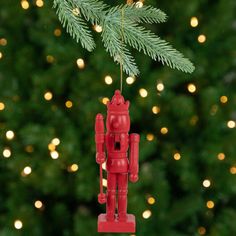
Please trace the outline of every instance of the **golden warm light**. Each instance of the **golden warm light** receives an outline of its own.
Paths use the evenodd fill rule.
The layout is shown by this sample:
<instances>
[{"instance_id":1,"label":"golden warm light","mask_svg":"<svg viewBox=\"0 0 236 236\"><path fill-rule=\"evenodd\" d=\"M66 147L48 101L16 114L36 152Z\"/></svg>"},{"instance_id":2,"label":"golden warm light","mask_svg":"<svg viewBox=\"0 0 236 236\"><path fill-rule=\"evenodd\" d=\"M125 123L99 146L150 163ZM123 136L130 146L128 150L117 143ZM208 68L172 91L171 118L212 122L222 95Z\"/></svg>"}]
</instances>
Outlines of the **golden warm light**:
<instances>
[{"instance_id":1,"label":"golden warm light","mask_svg":"<svg viewBox=\"0 0 236 236\"><path fill-rule=\"evenodd\" d=\"M58 152L54 150L55 151L51 151L50 154L52 159L58 159L59 155L59 153Z\"/></svg>"},{"instance_id":2,"label":"golden warm light","mask_svg":"<svg viewBox=\"0 0 236 236\"><path fill-rule=\"evenodd\" d=\"M173 158L176 160L180 160L181 158L181 157L180 153L176 152L175 154L174 152Z\"/></svg>"},{"instance_id":3,"label":"golden warm light","mask_svg":"<svg viewBox=\"0 0 236 236\"><path fill-rule=\"evenodd\" d=\"M72 13L76 16L78 16L80 14L80 10L78 8L74 8L72 11Z\"/></svg>"},{"instance_id":4,"label":"golden warm light","mask_svg":"<svg viewBox=\"0 0 236 236\"><path fill-rule=\"evenodd\" d=\"M39 7L43 7L44 3L43 0L36 0L36 6Z\"/></svg>"},{"instance_id":5,"label":"golden warm light","mask_svg":"<svg viewBox=\"0 0 236 236\"><path fill-rule=\"evenodd\" d=\"M9 148L5 148L3 151L3 155L5 158L9 158L11 155L11 150Z\"/></svg>"},{"instance_id":6,"label":"golden warm light","mask_svg":"<svg viewBox=\"0 0 236 236\"><path fill-rule=\"evenodd\" d=\"M4 110L5 108L5 104L2 102L0 102L0 111Z\"/></svg>"},{"instance_id":7,"label":"golden warm light","mask_svg":"<svg viewBox=\"0 0 236 236\"><path fill-rule=\"evenodd\" d=\"M102 182L103 187L107 187L107 179L104 179L103 177Z\"/></svg>"},{"instance_id":8,"label":"golden warm light","mask_svg":"<svg viewBox=\"0 0 236 236\"><path fill-rule=\"evenodd\" d=\"M152 134L148 134L147 133L146 138L148 141L153 141L154 139L154 135Z\"/></svg>"},{"instance_id":9,"label":"golden warm light","mask_svg":"<svg viewBox=\"0 0 236 236\"><path fill-rule=\"evenodd\" d=\"M102 30L102 26L98 25L94 25L94 29L97 33L101 33L103 29Z\"/></svg>"},{"instance_id":10,"label":"golden warm light","mask_svg":"<svg viewBox=\"0 0 236 236\"><path fill-rule=\"evenodd\" d=\"M204 43L206 40L206 36L203 34L202 34L198 36L198 42L200 43Z\"/></svg>"},{"instance_id":11,"label":"golden warm light","mask_svg":"<svg viewBox=\"0 0 236 236\"><path fill-rule=\"evenodd\" d=\"M17 229L21 229L23 226L23 224L21 220L15 220L14 225L15 228Z\"/></svg>"},{"instance_id":12,"label":"golden warm light","mask_svg":"<svg viewBox=\"0 0 236 236\"><path fill-rule=\"evenodd\" d=\"M12 140L13 139L15 135L13 131L12 130L8 130L6 133L6 137L8 140Z\"/></svg>"},{"instance_id":13,"label":"golden warm light","mask_svg":"<svg viewBox=\"0 0 236 236\"><path fill-rule=\"evenodd\" d=\"M142 88L139 90L139 92L140 96L144 98L147 97L148 93L146 89Z\"/></svg>"},{"instance_id":14,"label":"golden warm light","mask_svg":"<svg viewBox=\"0 0 236 236\"><path fill-rule=\"evenodd\" d=\"M148 204L152 205L155 204L155 198L153 197L149 197L147 200Z\"/></svg>"},{"instance_id":15,"label":"golden warm light","mask_svg":"<svg viewBox=\"0 0 236 236\"><path fill-rule=\"evenodd\" d=\"M142 217L145 219L146 219L150 218L152 214L150 210L146 210L142 213Z\"/></svg>"},{"instance_id":16,"label":"golden warm light","mask_svg":"<svg viewBox=\"0 0 236 236\"><path fill-rule=\"evenodd\" d=\"M74 172L78 171L79 167L77 164L72 164L72 165L68 167L68 171L70 172Z\"/></svg>"},{"instance_id":17,"label":"golden warm light","mask_svg":"<svg viewBox=\"0 0 236 236\"><path fill-rule=\"evenodd\" d=\"M156 87L159 92L163 91L164 89L164 84L162 83L158 83Z\"/></svg>"},{"instance_id":18,"label":"golden warm light","mask_svg":"<svg viewBox=\"0 0 236 236\"><path fill-rule=\"evenodd\" d=\"M111 85L113 81L112 77L110 75L106 75L108 76L105 76L104 80L107 85Z\"/></svg>"},{"instance_id":19,"label":"golden warm light","mask_svg":"<svg viewBox=\"0 0 236 236\"><path fill-rule=\"evenodd\" d=\"M228 129L229 128L235 128L236 124L235 121L230 120L230 121L227 122Z\"/></svg>"},{"instance_id":20,"label":"golden warm light","mask_svg":"<svg viewBox=\"0 0 236 236\"><path fill-rule=\"evenodd\" d=\"M0 54L0 59L2 59L3 55L1 51Z\"/></svg>"},{"instance_id":21,"label":"golden warm light","mask_svg":"<svg viewBox=\"0 0 236 236\"><path fill-rule=\"evenodd\" d=\"M48 101L52 99L53 97L52 93L48 91L48 93L47 91L44 95L44 99Z\"/></svg>"},{"instance_id":22,"label":"golden warm light","mask_svg":"<svg viewBox=\"0 0 236 236\"><path fill-rule=\"evenodd\" d=\"M228 97L226 96L221 96L220 98L220 102L223 103L223 104L228 102Z\"/></svg>"},{"instance_id":23,"label":"golden warm light","mask_svg":"<svg viewBox=\"0 0 236 236\"><path fill-rule=\"evenodd\" d=\"M51 142L53 144L56 146L60 144L60 139L58 138L53 138Z\"/></svg>"},{"instance_id":24,"label":"golden warm light","mask_svg":"<svg viewBox=\"0 0 236 236\"><path fill-rule=\"evenodd\" d=\"M1 38L0 41L0 45L2 46L6 46L7 44L7 40L5 38Z\"/></svg>"},{"instance_id":25,"label":"golden warm light","mask_svg":"<svg viewBox=\"0 0 236 236\"><path fill-rule=\"evenodd\" d=\"M236 166L232 166L230 169L230 173L232 174L236 174Z\"/></svg>"},{"instance_id":26,"label":"golden warm light","mask_svg":"<svg viewBox=\"0 0 236 236\"><path fill-rule=\"evenodd\" d=\"M205 235L206 231L207 230L203 227L199 227L198 229L198 233L201 235Z\"/></svg>"},{"instance_id":27,"label":"golden warm light","mask_svg":"<svg viewBox=\"0 0 236 236\"><path fill-rule=\"evenodd\" d=\"M162 134L167 134L168 132L168 128L166 127L162 127L160 131Z\"/></svg>"},{"instance_id":28,"label":"golden warm light","mask_svg":"<svg viewBox=\"0 0 236 236\"><path fill-rule=\"evenodd\" d=\"M135 81L135 77L132 77L130 76L126 78L126 83L130 85L134 83Z\"/></svg>"},{"instance_id":29,"label":"golden warm light","mask_svg":"<svg viewBox=\"0 0 236 236\"><path fill-rule=\"evenodd\" d=\"M46 57L46 61L49 63L53 63L55 60L55 58L51 55L47 55Z\"/></svg>"},{"instance_id":30,"label":"golden warm light","mask_svg":"<svg viewBox=\"0 0 236 236\"><path fill-rule=\"evenodd\" d=\"M207 201L206 206L208 206L206 207L210 209L214 208L214 204L215 205L213 201Z\"/></svg>"},{"instance_id":31,"label":"golden warm light","mask_svg":"<svg viewBox=\"0 0 236 236\"><path fill-rule=\"evenodd\" d=\"M109 98L105 97L103 99L102 97L102 102L105 106L109 101Z\"/></svg>"},{"instance_id":32,"label":"golden warm light","mask_svg":"<svg viewBox=\"0 0 236 236\"><path fill-rule=\"evenodd\" d=\"M193 27L197 27L199 23L198 20L198 18L196 17L192 17L190 21L190 25Z\"/></svg>"},{"instance_id":33,"label":"golden warm light","mask_svg":"<svg viewBox=\"0 0 236 236\"><path fill-rule=\"evenodd\" d=\"M158 114L160 112L160 108L158 106L154 106L152 107L152 111L154 114Z\"/></svg>"},{"instance_id":34,"label":"golden warm light","mask_svg":"<svg viewBox=\"0 0 236 236\"><path fill-rule=\"evenodd\" d=\"M217 157L218 157L218 160L224 160L225 158L225 154L223 153L219 153Z\"/></svg>"},{"instance_id":35,"label":"golden warm light","mask_svg":"<svg viewBox=\"0 0 236 236\"><path fill-rule=\"evenodd\" d=\"M57 28L56 28L54 31L54 35L57 37L61 36L61 32L62 34L61 29Z\"/></svg>"},{"instance_id":36,"label":"golden warm light","mask_svg":"<svg viewBox=\"0 0 236 236\"><path fill-rule=\"evenodd\" d=\"M196 86L195 85L191 83L192 84L188 84L188 88L187 86L189 92L192 93L196 92Z\"/></svg>"},{"instance_id":37,"label":"golden warm light","mask_svg":"<svg viewBox=\"0 0 236 236\"><path fill-rule=\"evenodd\" d=\"M78 58L76 62L79 69L84 69L85 67L85 63L83 59L81 58L79 58L79 60Z\"/></svg>"},{"instance_id":38,"label":"golden warm light","mask_svg":"<svg viewBox=\"0 0 236 236\"><path fill-rule=\"evenodd\" d=\"M27 175L31 174L32 170L31 167L27 166L23 169L23 174Z\"/></svg>"},{"instance_id":39,"label":"golden warm light","mask_svg":"<svg viewBox=\"0 0 236 236\"><path fill-rule=\"evenodd\" d=\"M53 151L57 148L56 147L53 143L49 143L48 145L48 149L51 151Z\"/></svg>"},{"instance_id":40,"label":"golden warm light","mask_svg":"<svg viewBox=\"0 0 236 236\"><path fill-rule=\"evenodd\" d=\"M72 101L69 100L65 102L65 106L68 108L72 108L73 104Z\"/></svg>"},{"instance_id":41,"label":"golden warm light","mask_svg":"<svg viewBox=\"0 0 236 236\"><path fill-rule=\"evenodd\" d=\"M22 0L21 3L21 7L25 10L27 10L29 7L29 2L26 0Z\"/></svg>"},{"instance_id":42,"label":"golden warm light","mask_svg":"<svg viewBox=\"0 0 236 236\"><path fill-rule=\"evenodd\" d=\"M36 200L34 204L35 208L40 209L44 206L43 205L42 201L38 200L37 201Z\"/></svg>"},{"instance_id":43,"label":"golden warm light","mask_svg":"<svg viewBox=\"0 0 236 236\"><path fill-rule=\"evenodd\" d=\"M203 182L203 186L207 188L210 187L211 183L211 181L207 179L206 178Z\"/></svg>"},{"instance_id":44,"label":"golden warm light","mask_svg":"<svg viewBox=\"0 0 236 236\"><path fill-rule=\"evenodd\" d=\"M143 3L142 1L137 1L135 5L137 8L142 8L144 4Z\"/></svg>"}]
</instances>

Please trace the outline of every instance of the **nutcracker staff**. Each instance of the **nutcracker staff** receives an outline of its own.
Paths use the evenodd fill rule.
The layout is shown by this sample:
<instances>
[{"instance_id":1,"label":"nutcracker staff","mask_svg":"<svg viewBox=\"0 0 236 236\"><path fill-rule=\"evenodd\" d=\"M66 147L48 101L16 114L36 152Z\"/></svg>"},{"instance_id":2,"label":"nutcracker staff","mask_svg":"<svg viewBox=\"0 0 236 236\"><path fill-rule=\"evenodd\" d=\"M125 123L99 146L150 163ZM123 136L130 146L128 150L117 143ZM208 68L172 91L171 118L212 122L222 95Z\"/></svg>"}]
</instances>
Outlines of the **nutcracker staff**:
<instances>
[{"instance_id":1,"label":"nutcracker staff","mask_svg":"<svg viewBox=\"0 0 236 236\"><path fill-rule=\"evenodd\" d=\"M129 134L130 127L129 106L129 101L125 101L119 90L116 90L111 102L108 102L107 107L106 129L106 133L105 135L103 117L100 113L96 117L95 128L96 156L96 161L100 166L100 192L98 195L98 202L102 204L106 203L106 214L100 214L98 217L98 232L124 232L131 233L135 232L135 216L131 214L127 214L127 209L128 177L131 182L136 182L138 179L138 167L139 145L139 134ZM107 192L103 194L102 177L102 164L106 161L107 181ZM129 150L129 158L128 155L128 148Z\"/></svg>"}]
</instances>

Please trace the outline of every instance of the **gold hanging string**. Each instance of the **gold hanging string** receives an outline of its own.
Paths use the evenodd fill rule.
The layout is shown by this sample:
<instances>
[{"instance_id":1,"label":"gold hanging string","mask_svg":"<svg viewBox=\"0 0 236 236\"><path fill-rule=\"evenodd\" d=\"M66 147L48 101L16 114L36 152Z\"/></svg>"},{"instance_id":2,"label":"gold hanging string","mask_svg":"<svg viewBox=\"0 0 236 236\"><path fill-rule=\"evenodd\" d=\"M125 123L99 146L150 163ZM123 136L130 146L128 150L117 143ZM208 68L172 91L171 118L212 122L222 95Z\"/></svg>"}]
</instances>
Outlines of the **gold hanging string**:
<instances>
[{"instance_id":1,"label":"gold hanging string","mask_svg":"<svg viewBox=\"0 0 236 236\"><path fill-rule=\"evenodd\" d=\"M121 37L122 47L122 51L120 57L120 90L122 94L123 84L123 53L124 37L124 8L122 8L121 11ZM126 4L127 3L129 5L133 4L133 0L127 0Z\"/></svg>"}]
</instances>

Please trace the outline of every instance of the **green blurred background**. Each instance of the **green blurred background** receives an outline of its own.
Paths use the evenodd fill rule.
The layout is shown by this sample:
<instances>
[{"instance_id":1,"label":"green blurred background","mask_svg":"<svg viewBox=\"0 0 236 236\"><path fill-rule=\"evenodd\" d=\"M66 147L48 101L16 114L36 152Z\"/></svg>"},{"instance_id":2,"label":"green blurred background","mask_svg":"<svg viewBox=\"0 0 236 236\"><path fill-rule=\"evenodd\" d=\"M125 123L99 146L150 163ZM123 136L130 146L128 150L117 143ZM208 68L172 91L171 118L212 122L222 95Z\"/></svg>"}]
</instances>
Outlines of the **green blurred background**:
<instances>
[{"instance_id":1,"label":"green blurred background","mask_svg":"<svg viewBox=\"0 0 236 236\"><path fill-rule=\"evenodd\" d=\"M94 52L89 53L82 49L62 28L52 7L52 1L1 0L0 5L0 192L0 236L7 236L72 236L97 235L96 226L97 215L105 211L105 206L97 204L97 196L99 189L99 168L95 161L94 128L94 120L98 111L106 115L106 107L103 103L113 95L115 89L119 88L119 68L105 52L101 42L99 33L94 30L97 46ZM198 235L221 236L236 236L236 127L236 0L180 0L163 1L146 0L143 4L150 4L163 10L169 17L166 24L147 26L191 59L196 67L195 73L188 75L163 66L138 53L134 52L142 74L137 78L124 78L123 96L131 101L131 132L136 132L141 134L140 153L140 179L138 183L129 185L129 212L136 214L137 224L137 231L135 235L164 236L193 236ZM117 4L123 1L113 1L109 4Z\"/></svg>"}]
</instances>

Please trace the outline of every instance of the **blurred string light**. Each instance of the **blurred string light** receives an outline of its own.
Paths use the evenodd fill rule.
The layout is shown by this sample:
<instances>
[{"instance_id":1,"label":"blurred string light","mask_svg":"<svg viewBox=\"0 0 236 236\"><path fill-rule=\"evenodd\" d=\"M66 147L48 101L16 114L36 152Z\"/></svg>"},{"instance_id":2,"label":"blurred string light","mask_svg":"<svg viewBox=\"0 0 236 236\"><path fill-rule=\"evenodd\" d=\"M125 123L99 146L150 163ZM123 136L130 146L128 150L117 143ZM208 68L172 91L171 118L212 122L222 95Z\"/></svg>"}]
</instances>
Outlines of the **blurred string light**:
<instances>
[{"instance_id":1,"label":"blurred string light","mask_svg":"<svg viewBox=\"0 0 236 236\"><path fill-rule=\"evenodd\" d=\"M21 229L23 226L23 224L21 220L18 219L14 221L14 227L17 229Z\"/></svg>"},{"instance_id":2,"label":"blurred string light","mask_svg":"<svg viewBox=\"0 0 236 236\"><path fill-rule=\"evenodd\" d=\"M55 60L55 58L51 55L47 55L46 57L46 61L49 63L53 63Z\"/></svg>"},{"instance_id":3,"label":"blurred string light","mask_svg":"<svg viewBox=\"0 0 236 236\"><path fill-rule=\"evenodd\" d=\"M104 179L103 177L102 182L103 187L107 187L107 179Z\"/></svg>"},{"instance_id":4,"label":"blurred string light","mask_svg":"<svg viewBox=\"0 0 236 236\"><path fill-rule=\"evenodd\" d=\"M12 130L8 130L6 133L6 137L8 140L12 140L13 139L15 135L13 131Z\"/></svg>"},{"instance_id":5,"label":"blurred string light","mask_svg":"<svg viewBox=\"0 0 236 236\"><path fill-rule=\"evenodd\" d=\"M223 96L220 97L220 102L224 104L228 102L228 97L223 95Z\"/></svg>"},{"instance_id":6,"label":"blurred string light","mask_svg":"<svg viewBox=\"0 0 236 236\"><path fill-rule=\"evenodd\" d=\"M201 43L205 43L206 39L206 36L203 34L202 34L198 36L198 42Z\"/></svg>"},{"instance_id":7,"label":"blurred string light","mask_svg":"<svg viewBox=\"0 0 236 236\"><path fill-rule=\"evenodd\" d=\"M201 235L205 235L206 234L206 230L204 226L203 228L202 226L198 228L198 233Z\"/></svg>"},{"instance_id":8,"label":"blurred string light","mask_svg":"<svg viewBox=\"0 0 236 236\"><path fill-rule=\"evenodd\" d=\"M68 100L65 102L65 106L69 109L72 108L73 104L72 101Z\"/></svg>"},{"instance_id":9,"label":"blurred string light","mask_svg":"<svg viewBox=\"0 0 236 236\"><path fill-rule=\"evenodd\" d=\"M21 173L22 176L24 177L31 174L32 172L32 168L30 166L26 166Z\"/></svg>"},{"instance_id":10,"label":"blurred string light","mask_svg":"<svg viewBox=\"0 0 236 236\"><path fill-rule=\"evenodd\" d=\"M140 96L144 98L147 97L148 93L146 89L142 88L139 90L139 92Z\"/></svg>"},{"instance_id":11,"label":"blurred string light","mask_svg":"<svg viewBox=\"0 0 236 236\"><path fill-rule=\"evenodd\" d=\"M225 154L223 153L219 153L217 156L218 160L222 161L223 160L225 159Z\"/></svg>"},{"instance_id":12,"label":"blurred string light","mask_svg":"<svg viewBox=\"0 0 236 236\"><path fill-rule=\"evenodd\" d=\"M191 27L197 27L199 23L198 20L198 18L194 16L194 18L193 16L190 20L190 23Z\"/></svg>"},{"instance_id":13,"label":"blurred string light","mask_svg":"<svg viewBox=\"0 0 236 236\"><path fill-rule=\"evenodd\" d=\"M106 75L104 79L104 80L107 85L111 85L113 82L113 80L111 76L110 75Z\"/></svg>"},{"instance_id":14,"label":"blurred string light","mask_svg":"<svg viewBox=\"0 0 236 236\"><path fill-rule=\"evenodd\" d=\"M35 150L34 149L32 145L28 145L25 147L25 151L29 153L31 153Z\"/></svg>"},{"instance_id":15,"label":"blurred string light","mask_svg":"<svg viewBox=\"0 0 236 236\"><path fill-rule=\"evenodd\" d=\"M5 108L5 104L2 102L0 102L0 111L4 110Z\"/></svg>"},{"instance_id":16,"label":"blurred string light","mask_svg":"<svg viewBox=\"0 0 236 236\"><path fill-rule=\"evenodd\" d=\"M196 92L196 87L193 83L189 83L191 84L188 84L187 88L190 93L192 93Z\"/></svg>"},{"instance_id":17,"label":"blurred string light","mask_svg":"<svg viewBox=\"0 0 236 236\"><path fill-rule=\"evenodd\" d=\"M152 111L154 114L158 114L160 111L160 107L156 106L154 106L152 107Z\"/></svg>"},{"instance_id":18,"label":"blurred string light","mask_svg":"<svg viewBox=\"0 0 236 236\"><path fill-rule=\"evenodd\" d=\"M215 205L213 201L209 200L209 202L208 200L206 204L207 208L211 209L215 207L213 206Z\"/></svg>"},{"instance_id":19,"label":"blurred string light","mask_svg":"<svg viewBox=\"0 0 236 236\"><path fill-rule=\"evenodd\" d=\"M149 141L153 141L154 139L154 135L150 133L146 135L146 139Z\"/></svg>"},{"instance_id":20,"label":"blurred string light","mask_svg":"<svg viewBox=\"0 0 236 236\"><path fill-rule=\"evenodd\" d=\"M69 171L67 172L74 172L78 171L79 167L77 164L73 164L69 166L68 166L67 170Z\"/></svg>"},{"instance_id":21,"label":"blurred string light","mask_svg":"<svg viewBox=\"0 0 236 236\"><path fill-rule=\"evenodd\" d=\"M101 33L103 29L102 30L102 26L98 25L94 25L93 29L94 27L94 29L97 33Z\"/></svg>"},{"instance_id":22,"label":"blurred string light","mask_svg":"<svg viewBox=\"0 0 236 236\"><path fill-rule=\"evenodd\" d=\"M9 158L11 155L11 150L9 148L5 148L3 151L3 155L5 158Z\"/></svg>"},{"instance_id":23,"label":"blurred string light","mask_svg":"<svg viewBox=\"0 0 236 236\"><path fill-rule=\"evenodd\" d=\"M130 76L126 78L126 83L130 85L134 83L135 81L135 77Z\"/></svg>"},{"instance_id":24,"label":"blurred string light","mask_svg":"<svg viewBox=\"0 0 236 236\"><path fill-rule=\"evenodd\" d=\"M174 153L173 158L177 161L181 159L181 156L179 152L175 152L177 153Z\"/></svg>"},{"instance_id":25,"label":"blurred string light","mask_svg":"<svg viewBox=\"0 0 236 236\"><path fill-rule=\"evenodd\" d=\"M135 5L137 9L138 8L142 8L144 4L143 5L143 1L139 0L140 1L137 1Z\"/></svg>"},{"instance_id":26,"label":"blurred string light","mask_svg":"<svg viewBox=\"0 0 236 236\"><path fill-rule=\"evenodd\" d=\"M164 89L164 84L161 82L159 82L156 87L159 92L162 92Z\"/></svg>"},{"instance_id":27,"label":"blurred string light","mask_svg":"<svg viewBox=\"0 0 236 236\"><path fill-rule=\"evenodd\" d=\"M147 219L151 217L152 213L150 210L146 210L142 213L142 217L145 219Z\"/></svg>"},{"instance_id":28,"label":"blurred string light","mask_svg":"<svg viewBox=\"0 0 236 236\"><path fill-rule=\"evenodd\" d=\"M103 98L102 98L101 102L105 105L109 102L109 98L105 97Z\"/></svg>"},{"instance_id":29,"label":"blurred string light","mask_svg":"<svg viewBox=\"0 0 236 236\"><path fill-rule=\"evenodd\" d=\"M83 59L82 58L78 58L76 62L79 69L84 69L85 67L85 63Z\"/></svg>"},{"instance_id":30,"label":"blurred string light","mask_svg":"<svg viewBox=\"0 0 236 236\"><path fill-rule=\"evenodd\" d=\"M6 46L7 44L7 39L3 38L1 38L0 41L0 45L2 46Z\"/></svg>"},{"instance_id":31,"label":"blurred string light","mask_svg":"<svg viewBox=\"0 0 236 236\"><path fill-rule=\"evenodd\" d=\"M29 7L29 2L26 0L22 0L21 3L21 7L25 10L27 10Z\"/></svg>"},{"instance_id":32,"label":"blurred string light","mask_svg":"<svg viewBox=\"0 0 236 236\"><path fill-rule=\"evenodd\" d=\"M43 207L43 205L42 201L38 200L37 199L34 203L35 208L40 209L44 208Z\"/></svg>"},{"instance_id":33,"label":"blurred string light","mask_svg":"<svg viewBox=\"0 0 236 236\"><path fill-rule=\"evenodd\" d=\"M49 101L53 98L53 94L49 91L47 91L46 93L45 91L44 98L45 100Z\"/></svg>"},{"instance_id":34,"label":"blurred string light","mask_svg":"<svg viewBox=\"0 0 236 236\"><path fill-rule=\"evenodd\" d=\"M105 170L106 170L106 163L105 161L102 165L102 169Z\"/></svg>"},{"instance_id":35,"label":"blurred string light","mask_svg":"<svg viewBox=\"0 0 236 236\"><path fill-rule=\"evenodd\" d=\"M51 151L50 154L52 159L54 159L54 160L59 158L59 153L55 150L53 151Z\"/></svg>"},{"instance_id":36,"label":"blurred string light","mask_svg":"<svg viewBox=\"0 0 236 236\"><path fill-rule=\"evenodd\" d=\"M57 148L56 147L53 143L49 143L48 146L49 151L53 151Z\"/></svg>"},{"instance_id":37,"label":"blurred string light","mask_svg":"<svg viewBox=\"0 0 236 236\"><path fill-rule=\"evenodd\" d=\"M211 181L209 179L205 179L202 184L203 184L204 187L207 188L211 186Z\"/></svg>"},{"instance_id":38,"label":"blurred string light","mask_svg":"<svg viewBox=\"0 0 236 236\"><path fill-rule=\"evenodd\" d=\"M80 15L80 11L79 8L74 8L72 11L72 12L75 16L79 16Z\"/></svg>"},{"instance_id":39,"label":"blurred string light","mask_svg":"<svg viewBox=\"0 0 236 236\"><path fill-rule=\"evenodd\" d=\"M162 127L160 131L163 135L167 134L168 132L168 128L166 127Z\"/></svg>"},{"instance_id":40,"label":"blurred string light","mask_svg":"<svg viewBox=\"0 0 236 236\"><path fill-rule=\"evenodd\" d=\"M57 28L54 30L54 34L56 37L60 37L62 33L61 30L62 29Z\"/></svg>"},{"instance_id":41,"label":"blurred string light","mask_svg":"<svg viewBox=\"0 0 236 236\"><path fill-rule=\"evenodd\" d=\"M227 124L228 128L235 128L236 124L235 121L231 120L227 122Z\"/></svg>"},{"instance_id":42,"label":"blurred string light","mask_svg":"<svg viewBox=\"0 0 236 236\"><path fill-rule=\"evenodd\" d=\"M149 205L150 204L151 205L155 204L156 201L154 197L148 197L147 201Z\"/></svg>"},{"instance_id":43,"label":"blurred string light","mask_svg":"<svg viewBox=\"0 0 236 236\"><path fill-rule=\"evenodd\" d=\"M230 173L235 175L236 173L236 166L232 166L230 169Z\"/></svg>"},{"instance_id":44,"label":"blurred string light","mask_svg":"<svg viewBox=\"0 0 236 236\"><path fill-rule=\"evenodd\" d=\"M44 3L43 0L36 0L36 6L39 7L43 7Z\"/></svg>"},{"instance_id":45,"label":"blurred string light","mask_svg":"<svg viewBox=\"0 0 236 236\"><path fill-rule=\"evenodd\" d=\"M1 51L0 53L0 59L4 58L3 57L3 55Z\"/></svg>"},{"instance_id":46,"label":"blurred string light","mask_svg":"<svg viewBox=\"0 0 236 236\"><path fill-rule=\"evenodd\" d=\"M199 118L197 117L199 116L193 115L195 116L191 117L190 121L190 125L194 126L195 124L196 126L196 122L197 123Z\"/></svg>"}]
</instances>

